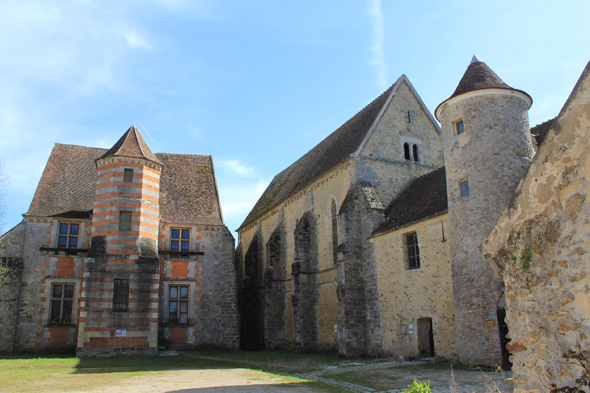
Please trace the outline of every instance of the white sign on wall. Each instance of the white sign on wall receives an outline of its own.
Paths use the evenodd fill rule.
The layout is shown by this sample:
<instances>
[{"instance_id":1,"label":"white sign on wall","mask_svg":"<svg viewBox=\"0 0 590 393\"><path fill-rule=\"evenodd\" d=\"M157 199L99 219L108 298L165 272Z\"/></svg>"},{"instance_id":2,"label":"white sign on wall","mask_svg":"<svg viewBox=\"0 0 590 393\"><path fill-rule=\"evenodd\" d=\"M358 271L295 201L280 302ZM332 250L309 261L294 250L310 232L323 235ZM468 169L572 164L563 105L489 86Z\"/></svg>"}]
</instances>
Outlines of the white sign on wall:
<instances>
[{"instance_id":1,"label":"white sign on wall","mask_svg":"<svg viewBox=\"0 0 590 393\"><path fill-rule=\"evenodd\" d=\"M409 334L413 334L414 332L413 324L409 324L408 326L409 332Z\"/></svg>"}]
</instances>

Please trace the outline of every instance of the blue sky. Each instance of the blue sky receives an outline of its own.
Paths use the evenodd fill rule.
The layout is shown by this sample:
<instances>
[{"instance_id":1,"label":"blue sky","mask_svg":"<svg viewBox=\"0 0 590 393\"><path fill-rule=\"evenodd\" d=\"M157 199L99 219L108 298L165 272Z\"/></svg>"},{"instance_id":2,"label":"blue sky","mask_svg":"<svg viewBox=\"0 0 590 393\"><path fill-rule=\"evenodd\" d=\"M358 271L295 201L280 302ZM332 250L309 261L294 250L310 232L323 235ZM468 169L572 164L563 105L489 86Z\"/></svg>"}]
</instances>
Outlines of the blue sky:
<instances>
[{"instance_id":1,"label":"blue sky","mask_svg":"<svg viewBox=\"0 0 590 393\"><path fill-rule=\"evenodd\" d=\"M213 156L227 226L235 231L274 175L295 161L381 93L402 74L406 74L431 111L452 93L474 54L478 55L509 85L526 91L535 99L529 114L532 125L557 115L590 57L590 1L474 1L302 0L296 1L248 0L94 1L6 0L0 3L0 157L7 180L1 189L7 209L4 219L4 231L17 224L28 207L54 143L62 143L109 148L134 123L154 152L205 154Z\"/></svg>"}]
</instances>

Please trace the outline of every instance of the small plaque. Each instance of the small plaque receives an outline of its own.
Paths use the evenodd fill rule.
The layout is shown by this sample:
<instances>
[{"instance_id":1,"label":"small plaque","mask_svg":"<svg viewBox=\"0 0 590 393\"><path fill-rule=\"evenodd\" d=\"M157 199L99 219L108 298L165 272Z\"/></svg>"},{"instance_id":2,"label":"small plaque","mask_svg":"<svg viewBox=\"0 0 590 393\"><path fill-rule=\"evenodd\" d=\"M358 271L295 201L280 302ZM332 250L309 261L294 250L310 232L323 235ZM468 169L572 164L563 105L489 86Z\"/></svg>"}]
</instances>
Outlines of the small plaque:
<instances>
[{"instance_id":1,"label":"small plaque","mask_svg":"<svg viewBox=\"0 0 590 393\"><path fill-rule=\"evenodd\" d=\"M337 324L335 324L334 327L334 332L338 332Z\"/></svg>"},{"instance_id":2,"label":"small plaque","mask_svg":"<svg viewBox=\"0 0 590 393\"><path fill-rule=\"evenodd\" d=\"M120 331L122 330L118 329L116 331L116 337L121 337L122 332Z\"/></svg>"},{"instance_id":3,"label":"small plaque","mask_svg":"<svg viewBox=\"0 0 590 393\"><path fill-rule=\"evenodd\" d=\"M126 330L122 330L121 332L121 336L123 337L127 337L127 332Z\"/></svg>"},{"instance_id":4,"label":"small plaque","mask_svg":"<svg viewBox=\"0 0 590 393\"><path fill-rule=\"evenodd\" d=\"M488 320L486 324L488 327L492 327L495 326L495 321L493 320Z\"/></svg>"},{"instance_id":5,"label":"small plaque","mask_svg":"<svg viewBox=\"0 0 590 393\"><path fill-rule=\"evenodd\" d=\"M409 334L413 334L414 333L413 324L409 324L408 326L409 332Z\"/></svg>"}]
</instances>

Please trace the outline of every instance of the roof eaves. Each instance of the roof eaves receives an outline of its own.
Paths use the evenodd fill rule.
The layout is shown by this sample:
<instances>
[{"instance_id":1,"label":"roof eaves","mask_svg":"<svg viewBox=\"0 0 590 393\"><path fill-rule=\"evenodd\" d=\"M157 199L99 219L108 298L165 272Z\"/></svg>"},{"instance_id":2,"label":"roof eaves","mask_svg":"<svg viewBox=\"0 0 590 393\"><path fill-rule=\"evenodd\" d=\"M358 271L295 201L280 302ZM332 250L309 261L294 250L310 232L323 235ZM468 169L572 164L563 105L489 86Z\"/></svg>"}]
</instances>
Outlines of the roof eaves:
<instances>
[{"instance_id":1,"label":"roof eaves","mask_svg":"<svg viewBox=\"0 0 590 393\"><path fill-rule=\"evenodd\" d=\"M438 217L448 213L448 209L444 209L446 210L441 211L411 222L402 224L403 225L394 226L385 230L381 231L376 231L372 233L369 239L400 230L409 227L418 223Z\"/></svg>"}]
</instances>

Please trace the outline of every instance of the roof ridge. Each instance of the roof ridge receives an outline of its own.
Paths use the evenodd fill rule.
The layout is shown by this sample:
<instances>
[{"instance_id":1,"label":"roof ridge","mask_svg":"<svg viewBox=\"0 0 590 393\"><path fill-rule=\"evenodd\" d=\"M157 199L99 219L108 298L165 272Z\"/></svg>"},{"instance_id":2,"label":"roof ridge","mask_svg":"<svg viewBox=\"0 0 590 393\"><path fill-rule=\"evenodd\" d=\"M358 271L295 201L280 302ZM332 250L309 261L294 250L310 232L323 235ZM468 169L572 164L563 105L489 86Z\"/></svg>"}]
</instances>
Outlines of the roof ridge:
<instances>
[{"instance_id":1,"label":"roof ridge","mask_svg":"<svg viewBox=\"0 0 590 393\"><path fill-rule=\"evenodd\" d=\"M55 146L63 146L80 147L90 149L104 150L108 150L108 148L96 147L87 146L72 144L67 144L55 142Z\"/></svg>"}]
</instances>

